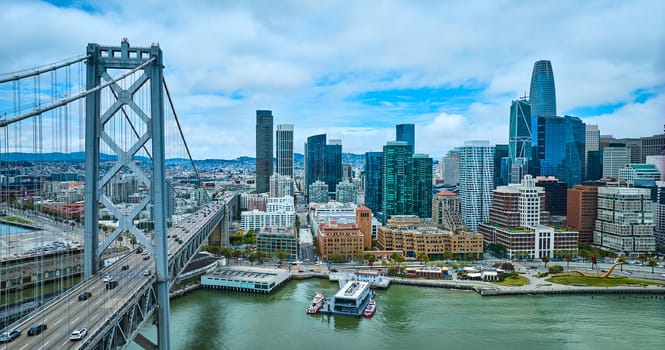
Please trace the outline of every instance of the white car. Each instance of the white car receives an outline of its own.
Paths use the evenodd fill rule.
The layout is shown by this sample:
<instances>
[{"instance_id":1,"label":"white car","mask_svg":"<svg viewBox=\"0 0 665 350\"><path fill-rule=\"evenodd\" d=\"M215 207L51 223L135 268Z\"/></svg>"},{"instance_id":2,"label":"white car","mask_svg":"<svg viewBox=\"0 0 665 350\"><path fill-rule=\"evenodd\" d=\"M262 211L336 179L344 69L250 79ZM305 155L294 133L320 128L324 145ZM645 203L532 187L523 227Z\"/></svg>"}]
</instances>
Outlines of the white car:
<instances>
[{"instance_id":1,"label":"white car","mask_svg":"<svg viewBox=\"0 0 665 350\"><path fill-rule=\"evenodd\" d=\"M86 334L87 336L87 328L82 328L72 331L72 333L70 337L70 340L74 341L81 340Z\"/></svg>"},{"instance_id":2,"label":"white car","mask_svg":"<svg viewBox=\"0 0 665 350\"><path fill-rule=\"evenodd\" d=\"M110 282L112 279L113 278L109 275L105 275L102 279L103 282Z\"/></svg>"}]
</instances>

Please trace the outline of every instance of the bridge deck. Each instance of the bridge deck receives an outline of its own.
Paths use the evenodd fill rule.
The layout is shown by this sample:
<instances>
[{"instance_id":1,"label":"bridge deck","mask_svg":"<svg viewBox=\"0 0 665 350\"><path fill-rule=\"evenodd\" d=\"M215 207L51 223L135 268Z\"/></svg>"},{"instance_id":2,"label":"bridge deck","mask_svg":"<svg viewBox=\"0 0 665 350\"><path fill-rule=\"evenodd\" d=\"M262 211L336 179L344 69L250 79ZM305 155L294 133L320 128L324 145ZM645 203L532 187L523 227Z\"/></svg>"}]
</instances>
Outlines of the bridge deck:
<instances>
[{"instance_id":1,"label":"bridge deck","mask_svg":"<svg viewBox=\"0 0 665 350\"><path fill-rule=\"evenodd\" d=\"M131 252L109 267L101 271L99 275L81 283L63 295L9 327L21 329L23 334L10 344L12 349L107 348L96 343L104 340L113 323L123 316L121 311L126 309L137 298L143 295L155 280L155 268L153 259L143 260L145 255ZM214 202L206 205L203 209L192 215L175 227L169 228L169 270L176 275L180 272L186 263L193 256L184 256L199 249L190 245L201 238L201 233L207 237L210 233L201 231L214 228L224 216L224 203ZM88 334L83 342L70 342L71 331L83 327L88 328ZM30 326L37 323L44 323L49 327L37 336L26 335ZM101 279L108 274L119 283L115 289L106 289L106 283ZM82 291L89 291L93 295L88 299L80 302L78 296ZM151 270L149 277L144 275L143 270ZM150 315L142 315L143 322ZM128 265L126 271L121 268ZM183 263L176 264L176 260ZM182 240L182 244L176 241Z\"/></svg>"}]
</instances>

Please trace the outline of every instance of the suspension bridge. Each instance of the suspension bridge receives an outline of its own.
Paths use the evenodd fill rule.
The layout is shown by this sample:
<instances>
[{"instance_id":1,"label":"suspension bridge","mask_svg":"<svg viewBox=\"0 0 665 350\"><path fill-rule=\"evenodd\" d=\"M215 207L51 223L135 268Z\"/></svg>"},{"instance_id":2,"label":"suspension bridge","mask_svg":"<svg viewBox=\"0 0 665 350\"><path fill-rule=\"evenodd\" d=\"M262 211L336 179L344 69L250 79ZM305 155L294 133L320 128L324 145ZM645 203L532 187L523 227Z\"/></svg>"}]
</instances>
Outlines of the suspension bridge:
<instances>
[{"instance_id":1,"label":"suspension bridge","mask_svg":"<svg viewBox=\"0 0 665 350\"><path fill-rule=\"evenodd\" d=\"M60 62L0 76L0 225L0 296L3 334L0 339L13 349L75 348L80 349L121 349L134 341L145 349L169 349L169 292L178 277L204 243L214 240L218 245L225 241L232 209L225 201L212 199L199 187L200 177L185 140L163 72L164 67L161 48L156 44L146 47L131 47L125 38L119 46L88 45L85 55ZM142 336L139 331L152 321L157 326L157 344ZM83 327L88 331L81 341L73 342L69 335Z\"/></svg>"}]
</instances>

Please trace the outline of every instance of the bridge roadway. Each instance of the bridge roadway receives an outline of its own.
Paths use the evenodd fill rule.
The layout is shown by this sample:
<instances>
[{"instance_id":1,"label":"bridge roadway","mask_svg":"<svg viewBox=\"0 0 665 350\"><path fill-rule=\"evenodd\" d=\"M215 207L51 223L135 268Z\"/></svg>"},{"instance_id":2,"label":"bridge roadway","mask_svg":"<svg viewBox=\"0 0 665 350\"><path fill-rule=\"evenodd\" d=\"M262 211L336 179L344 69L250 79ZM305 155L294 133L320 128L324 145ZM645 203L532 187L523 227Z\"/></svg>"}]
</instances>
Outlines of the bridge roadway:
<instances>
[{"instance_id":1,"label":"bridge roadway","mask_svg":"<svg viewBox=\"0 0 665 350\"><path fill-rule=\"evenodd\" d=\"M155 281L155 267L153 259L143 260L146 255L132 251L107 268L100 271L98 275L82 283L6 329L19 328L23 333L12 342L0 345L0 349L96 349L121 348L130 342L150 316L154 310L156 299L152 285ZM169 249L169 271L171 283L188 262L193 257L212 230L217 229L225 213L224 203L214 202L188 217L176 226L169 229L168 245ZM74 342L70 340L71 331L80 328L88 328L88 334L82 341ZM31 325L40 323L47 324L47 329L35 336L26 335ZM108 274L119 283L115 289L106 289L106 283L101 279ZM84 291L92 292L92 296L88 300L78 301L79 294ZM148 277L143 274L146 269L152 271ZM181 239L183 243L178 243L176 239ZM128 317L127 311L133 314Z\"/></svg>"}]
</instances>

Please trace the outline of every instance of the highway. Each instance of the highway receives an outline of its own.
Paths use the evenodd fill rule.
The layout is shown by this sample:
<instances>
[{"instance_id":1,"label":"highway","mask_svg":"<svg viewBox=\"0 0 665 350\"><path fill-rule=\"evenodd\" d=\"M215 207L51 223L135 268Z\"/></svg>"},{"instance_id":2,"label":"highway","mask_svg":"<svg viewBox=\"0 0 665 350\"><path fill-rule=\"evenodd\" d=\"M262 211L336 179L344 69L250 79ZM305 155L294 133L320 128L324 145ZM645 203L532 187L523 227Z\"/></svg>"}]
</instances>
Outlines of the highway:
<instances>
[{"instance_id":1,"label":"highway","mask_svg":"<svg viewBox=\"0 0 665 350\"><path fill-rule=\"evenodd\" d=\"M80 284L45 306L9 329L16 328L21 330L22 334L12 342L0 345L0 349L75 349L82 345L82 341L74 342L70 340L71 331L80 328L88 328L88 334L83 340L95 336L109 319L138 293L154 282L155 276L155 264L153 259L143 260L148 253L145 249L143 254L132 251L107 268L100 271L98 275ZM170 228L168 234L169 262L175 257L198 230L202 229L215 216L211 214L222 208L224 204L213 202L197 212L191 215L174 227ZM44 323L48 327L40 335L27 336L30 325ZM106 289L106 283L101 279L108 274L119 283L115 289ZM79 294L84 291L92 292L92 296L86 300L79 301ZM152 271L148 277L143 274L146 269ZM177 243L178 239L182 240L183 244Z\"/></svg>"}]
</instances>

